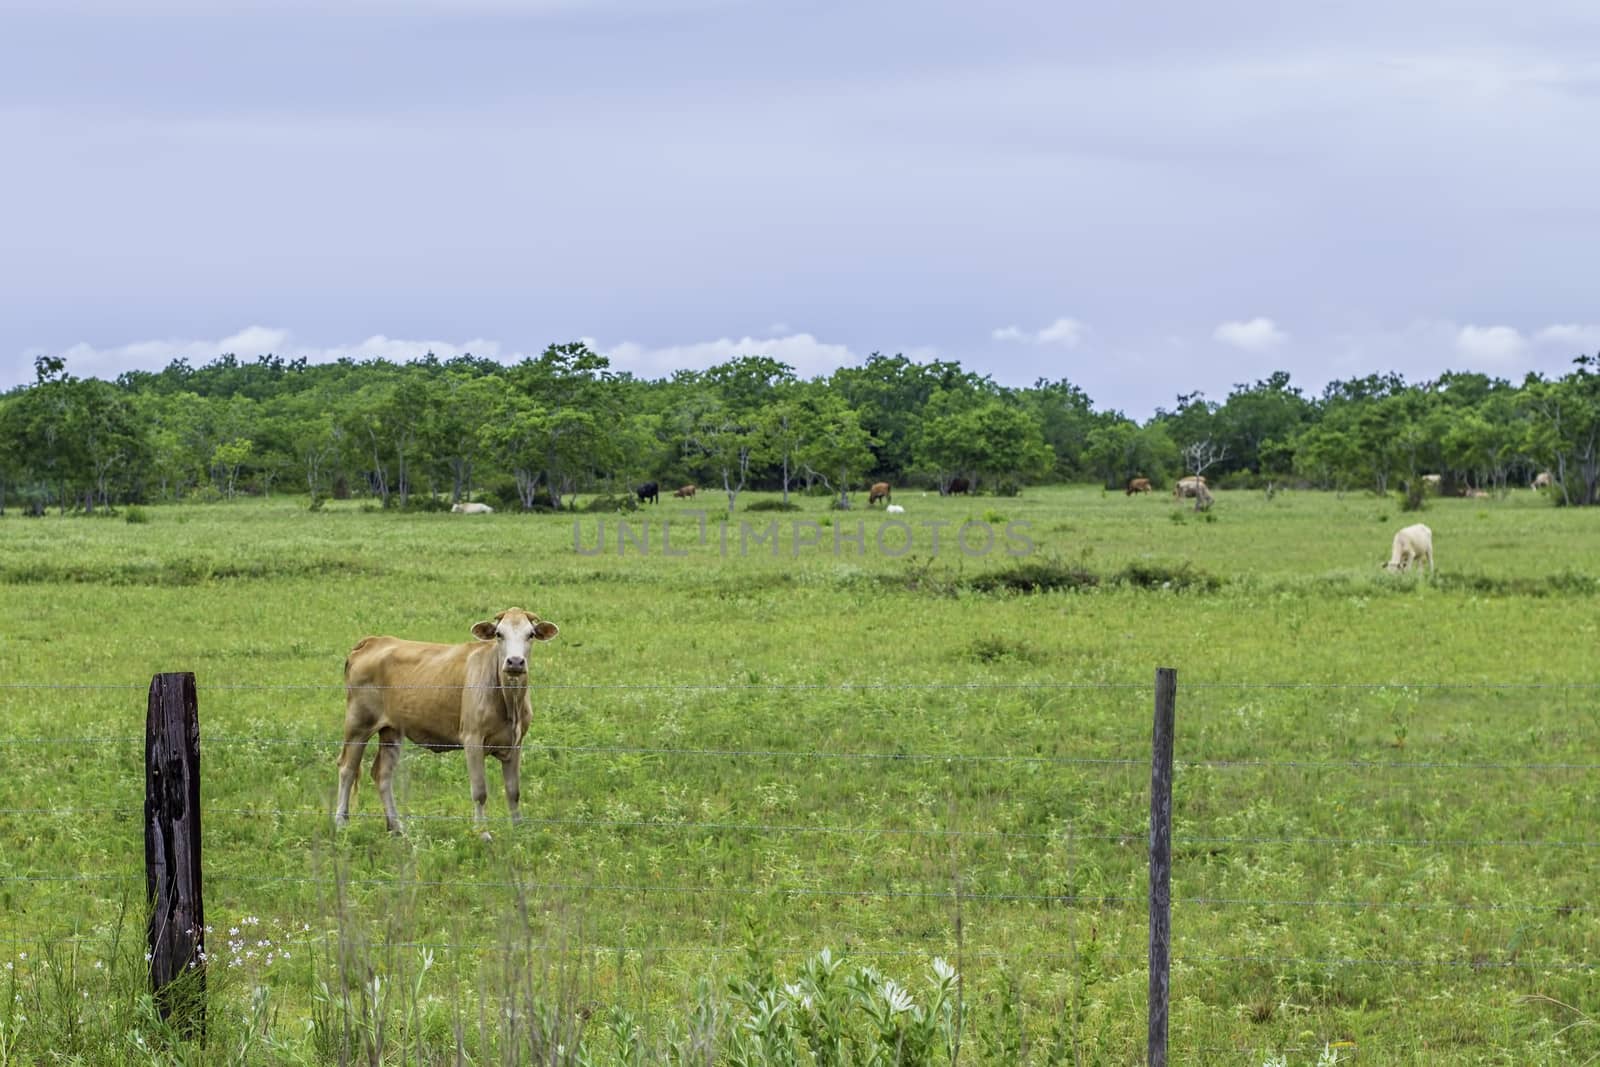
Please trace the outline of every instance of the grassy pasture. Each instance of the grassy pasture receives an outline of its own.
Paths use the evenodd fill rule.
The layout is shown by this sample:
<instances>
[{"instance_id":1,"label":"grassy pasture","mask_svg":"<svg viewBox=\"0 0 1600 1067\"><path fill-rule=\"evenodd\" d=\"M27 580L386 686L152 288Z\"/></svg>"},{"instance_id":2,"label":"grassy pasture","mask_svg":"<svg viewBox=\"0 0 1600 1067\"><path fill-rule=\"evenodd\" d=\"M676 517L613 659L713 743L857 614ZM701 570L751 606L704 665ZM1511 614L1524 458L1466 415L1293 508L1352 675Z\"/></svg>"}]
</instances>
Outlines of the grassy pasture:
<instances>
[{"instance_id":1,"label":"grassy pasture","mask_svg":"<svg viewBox=\"0 0 1600 1067\"><path fill-rule=\"evenodd\" d=\"M195 1059L322 1063L350 1041L340 1020L386 1018L388 1061L508 1060L507 1007L583 1039L592 1063L626 1062L623 1012L654 1051L726 1000L724 978L789 980L822 947L872 965L921 995L936 955L960 964L968 1062L1136 1063L1143 1048L1148 741L1153 668L1179 668L1172 1039L1176 1063L1315 1062L1326 1044L1358 1063L1580 1063L1600 1052L1597 900L1600 697L1595 674L1600 577L1598 516L1551 508L1529 491L1492 501L1437 500L1419 517L1368 495L1221 493L1210 522L1166 498L1049 488L1014 499L897 495L915 544L864 512L738 513L723 551L715 496L646 509L651 551L619 550L614 515L597 555L598 518L372 514L346 502L311 514L297 498L147 509L150 521L0 519L0 854L1 1062L40 1062L51 1049L90 1064L158 1056L140 1007L144 687L156 670L194 670L201 701L214 1041ZM366 633L465 641L471 623L517 604L562 626L533 668L540 690L524 763L524 826L475 839L462 757L406 751L396 789L408 837L388 838L369 779L348 832L330 829L344 652ZM986 577L1041 559L1101 579L1093 588L1030 595L976 591ZM1433 527L1440 572L1432 582L1380 572L1394 529L1419 518ZM996 530L995 548L969 556L951 541L968 520ZM778 547L742 546L737 521L779 524ZM490 812L505 811L491 765Z\"/></svg>"}]
</instances>

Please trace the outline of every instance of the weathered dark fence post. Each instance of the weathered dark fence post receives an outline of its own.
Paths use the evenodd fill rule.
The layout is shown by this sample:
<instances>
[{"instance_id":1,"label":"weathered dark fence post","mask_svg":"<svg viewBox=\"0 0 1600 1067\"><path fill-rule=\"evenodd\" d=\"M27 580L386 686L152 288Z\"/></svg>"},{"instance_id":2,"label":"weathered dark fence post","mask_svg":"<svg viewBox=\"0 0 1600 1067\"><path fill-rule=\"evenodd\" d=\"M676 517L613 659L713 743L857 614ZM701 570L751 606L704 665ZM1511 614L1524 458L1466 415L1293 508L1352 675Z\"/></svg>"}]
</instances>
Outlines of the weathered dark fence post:
<instances>
[{"instance_id":1,"label":"weathered dark fence post","mask_svg":"<svg viewBox=\"0 0 1600 1067\"><path fill-rule=\"evenodd\" d=\"M173 1020L180 1032L193 1037L205 1035L204 919L201 886L201 842L198 714L194 674L168 673L153 676L148 697L146 752L145 850L150 913L148 931L151 985L162 1017Z\"/></svg>"},{"instance_id":2,"label":"weathered dark fence post","mask_svg":"<svg viewBox=\"0 0 1600 1067\"><path fill-rule=\"evenodd\" d=\"M1175 668L1159 668L1156 673L1151 786L1149 886L1148 1064L1152 1067L1166 1067L1168 1060L1168 1017L1170 994L1169 974L1171 937L1170 912L1171 837L1176 679Z\"/></svg>"}]
</instances>

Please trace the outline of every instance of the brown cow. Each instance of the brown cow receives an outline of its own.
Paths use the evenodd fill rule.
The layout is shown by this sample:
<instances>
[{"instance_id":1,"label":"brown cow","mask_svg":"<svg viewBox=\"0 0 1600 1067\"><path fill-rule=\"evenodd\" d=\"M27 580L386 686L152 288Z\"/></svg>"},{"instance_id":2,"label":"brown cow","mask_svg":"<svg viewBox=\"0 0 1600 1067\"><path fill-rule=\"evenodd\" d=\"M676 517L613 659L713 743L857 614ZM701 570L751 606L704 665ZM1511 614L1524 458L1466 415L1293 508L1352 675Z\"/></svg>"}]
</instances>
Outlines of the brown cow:
<instances>
[{"instance_id":1,"label":"brown cow","mask_svg":"<svg viewBox=\"0 0 1600 1067\"><path fill-rule=\"evenodd\" d=\"M881 499L887 504L892 502L890 485L886 482L877 482L870 487L868 504L869 506Z\"/></svg>"},{"instance_id":2,"label":"brown cow","mask_svg":"<svg viewBox=\"0 0 1600 1067\"><path fill-rule=\"evenodd\" d=\"M1128 483L1126 491L1127 495L1133 495L1136 493L1150 493L1152 490L1151 482L1146 478L1133 478Z\"/></svg>"},{"instance_id":3,"label":"brown cow","mask_svg":"<svg viewBox=\"0 0 1600 1067\"><path fill-rule=\"evenodd\" d=\"M690 484L682 487L675 491L674 496L680 498L693 498L697 491L697 485Z\"/></svg>"},{"instance_id":4,"label":"brown cow","mask_svg":"<svg viewBox=\"0 0 1600 1067\"><path fill-rule=\"evenodd\" d=\"M347 703L339 772L335 826L345 826L366 745L375 732L380 741L372 772L382 799L388 828L396 834L404 832L393 799L392 780L403 738L435 751L464 748L475 809L474 823L485 838L486 752L499 759L512 823L520 821L520 746L532 720L528 681L528 658L531 642L552 640L558 632L556 625L515 607L470 628L475 641L455 645L412 641L386 636L368 636L356 644L344 663Z\"/></svg>"}]
</instances>

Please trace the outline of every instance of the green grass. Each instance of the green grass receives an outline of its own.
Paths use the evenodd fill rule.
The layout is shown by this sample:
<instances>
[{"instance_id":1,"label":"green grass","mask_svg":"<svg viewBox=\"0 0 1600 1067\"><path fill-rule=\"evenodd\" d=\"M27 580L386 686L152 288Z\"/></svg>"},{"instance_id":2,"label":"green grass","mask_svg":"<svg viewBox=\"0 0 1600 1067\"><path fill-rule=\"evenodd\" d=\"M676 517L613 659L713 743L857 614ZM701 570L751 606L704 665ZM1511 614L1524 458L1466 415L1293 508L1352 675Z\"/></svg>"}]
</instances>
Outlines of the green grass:
<instances>
[{"instance_id":1,"label":"green grass","mask_svg":"<svg viewBox=\"0 0 1600 1067\"><path fill-rule=\"evenodd\" d=\"M701 1031L730 1063L756 995L798 979L823 947L923 991L935 956L960 965L965 1062L1139 1063L1144 1031L1148 740L1154 668L1179 669L1172 1037L1175 1063L1315 1062L1325 1047L1364 1063L1579 1063L1600 1053L1594 961L1600 957L1595 881L1600 692L1594 670L1600 612L1598 517L1520 493L1505 501L1436 500L1418 517L1368 495L1219 493L1211 522L1166 500L1071 488L973 500L897 493L916 543L894 559L877 551L881 511L840 513L809 497L798 514L736 514L724 555L714 519L703 547L688 501L648 507L651 555L617 551L616 517L605 515L607 552L579 554L570 516L375 514L338 501L313 514L296 498L145 510L146 522L0 519L0 679L0 956L14 965L0 977L0 1062L126 1062L177 1051L202 1062L321 1062L384 1038L381 1061L512 1062L534 1056L537 1032L600 1063L652 1062ZM368 778L351 829L335 836L330 821L344 653L366 633L464 641L473 622L516 604L562 626L534 667L539 693L524 763L524 826L475 839L462 757L406 750L397 791L409 836L387 837ZM151 673L194 670L201 705L212 1038L203 1052L162 1031L141 994L143 713ZM1440 572L1433 581L1381 573L1393 530L1419 518L1433 528ZM951 543L963 522L1024 523L1034 554L963 556ZM740 556L740 520L781 535ZM793 549L794 521L818 524L820 546ZM660 521L671 515L679 557L661 555ZM593 552L599 515L584 514L577 543ZM927 520L948 521L933 553Z\"/></svg>"}]
</instances>

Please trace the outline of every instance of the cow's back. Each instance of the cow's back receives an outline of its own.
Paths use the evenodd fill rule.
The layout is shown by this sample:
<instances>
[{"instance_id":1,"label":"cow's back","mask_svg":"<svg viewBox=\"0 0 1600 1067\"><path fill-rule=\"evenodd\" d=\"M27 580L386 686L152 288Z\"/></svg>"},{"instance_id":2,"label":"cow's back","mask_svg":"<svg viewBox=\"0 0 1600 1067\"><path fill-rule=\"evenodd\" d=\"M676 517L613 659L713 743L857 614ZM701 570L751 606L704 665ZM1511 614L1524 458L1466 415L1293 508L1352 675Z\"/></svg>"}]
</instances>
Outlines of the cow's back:
<instances>
[{"instance_id":1,"label":"cow's back","mask_svg":"<svg viewBox=\"0 0 1600 1067\"><path fill-rule=\"evenodd\" d=\"M462 698L469 656L477 643L447 644L414 641L385 636L371 636L359 641L346 659L347 719L376 729L388 726L399 728L409 739L426 745L458 741Z\"/></svg>"}]
</instances>

